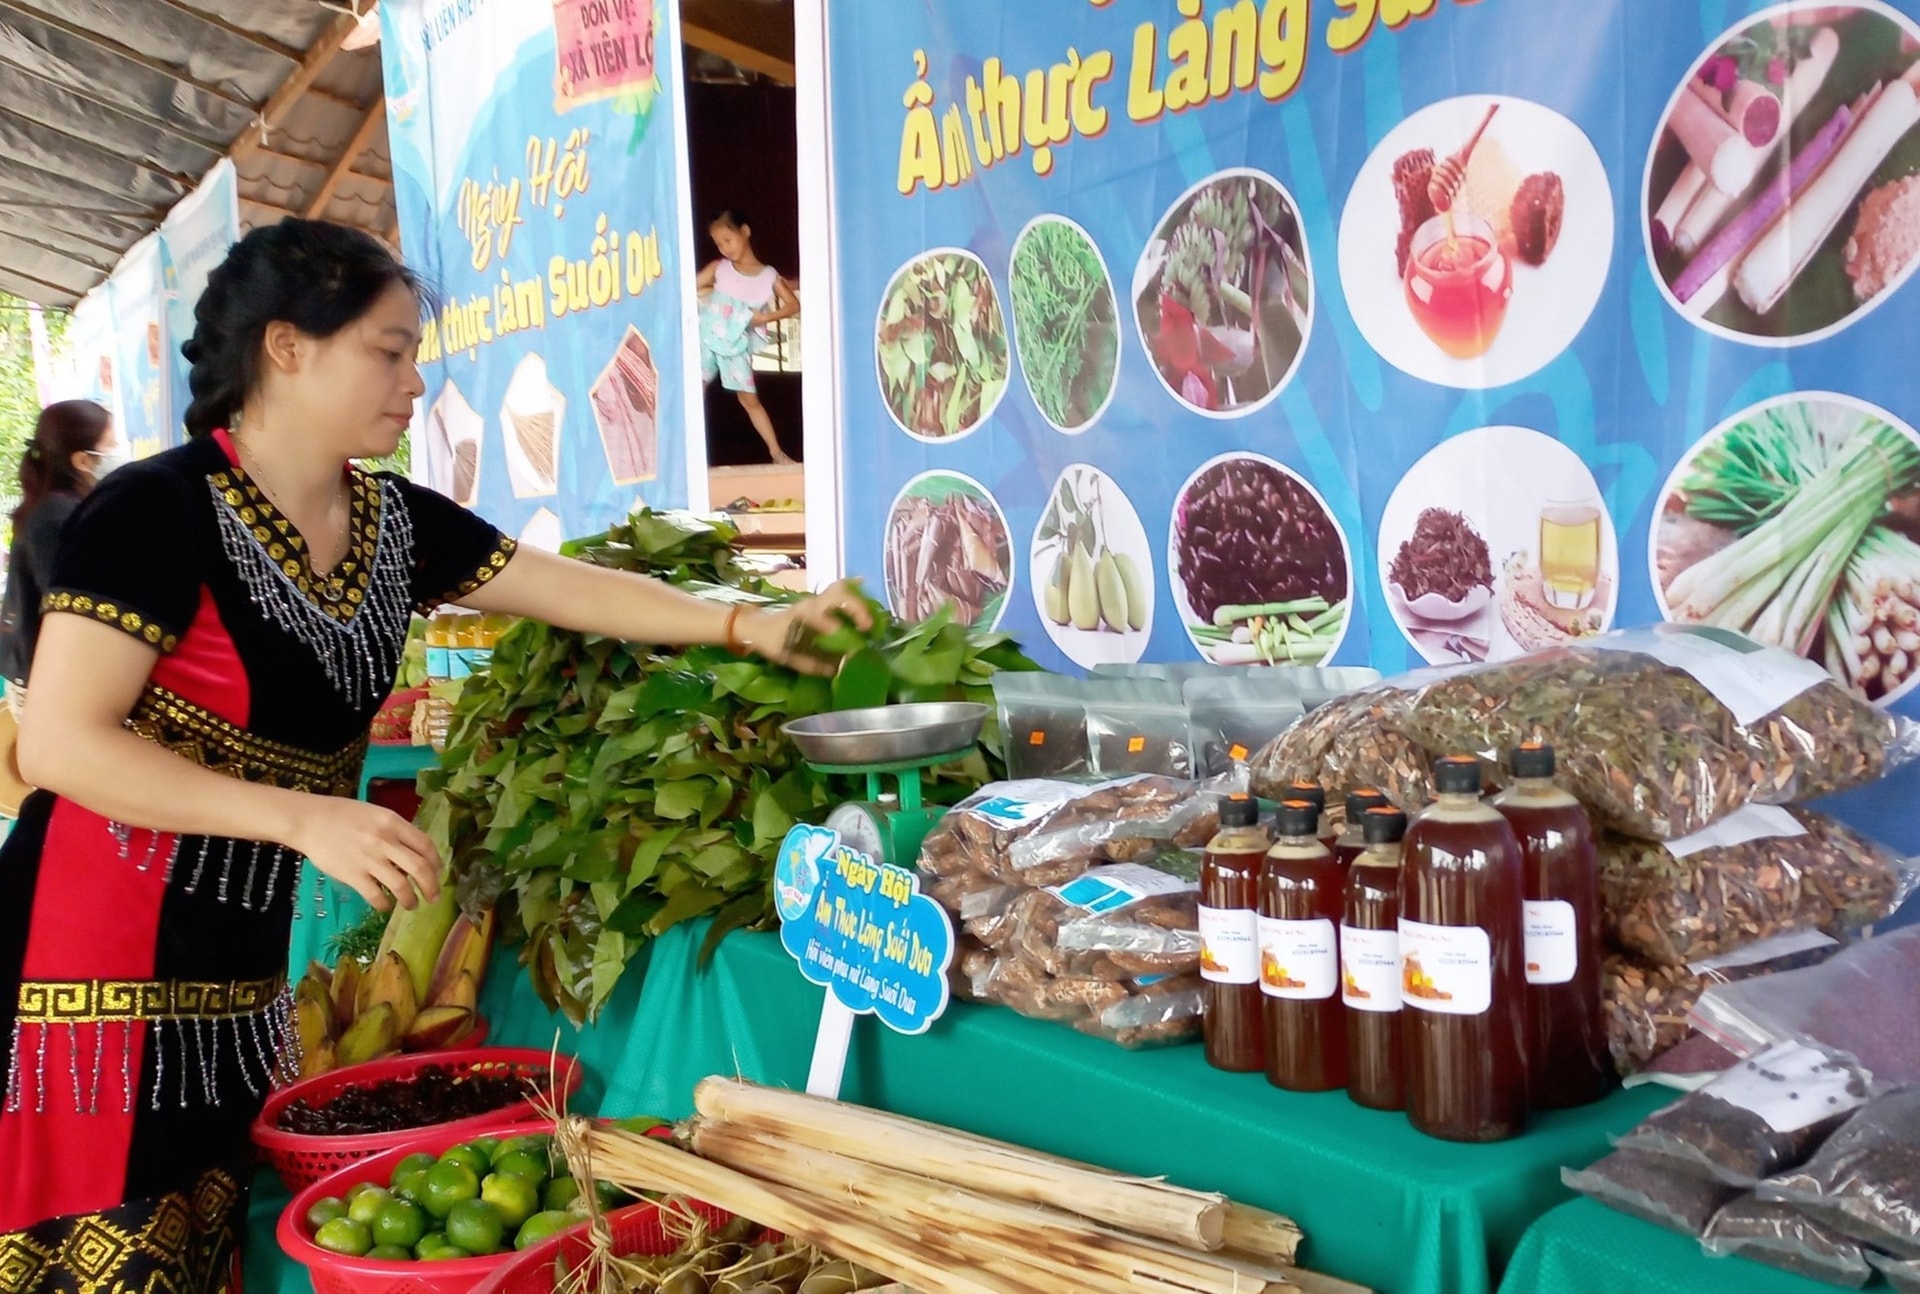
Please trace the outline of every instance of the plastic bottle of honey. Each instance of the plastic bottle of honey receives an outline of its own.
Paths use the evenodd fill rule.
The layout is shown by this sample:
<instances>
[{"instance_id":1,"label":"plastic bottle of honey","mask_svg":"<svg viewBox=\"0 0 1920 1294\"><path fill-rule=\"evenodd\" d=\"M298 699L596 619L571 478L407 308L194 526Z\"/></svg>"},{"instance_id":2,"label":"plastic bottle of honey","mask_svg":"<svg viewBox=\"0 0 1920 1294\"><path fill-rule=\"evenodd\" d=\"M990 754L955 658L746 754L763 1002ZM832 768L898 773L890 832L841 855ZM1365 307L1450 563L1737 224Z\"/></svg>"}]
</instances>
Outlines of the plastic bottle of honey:
<instances>
[{"instance_id":1,"label":"plastic bottle of honey","mask_svg":"<svg viewBox=\"0 0 1920 1294\"><path fill-rule=\"evenodd\" d=\"M1344 1087L1347 1068L1346 1011L1340 995L1338 935L1345 885L1345 870L1316 834L1323 811L1311 800L1291 799L1281 803L1276 823L1276 840L1265 859L1259 894L1260 988L1265 998L1266 1070L1269 1081L1279 1088L1307 1093Z\"/></svg>"},{"instance_id":2,"label":"plastic bottle of honey","mask_svg":"<svg viewBox=\"0 0 1920 1294\"><path fill-rule=\"evenodd\" d=\"M1310 802L1314 805L1318 816L1313 834L1331 851L1337 840L1337 833L1333 830L1329 816L1326 811L1327 794L1320 784L1309 779L1300 779L1290 783L1282 797L1283 801L1298 800Z\"/></svg>"},{"instance_id":3,"label":"plastic bottle of honey","mask_svg":"<svg viewBox=\"0 0 1920 1294\"><path fill-rule=\"evenodd\" d=\"M1361 788L1348 792L1345 801L1345 823L1332 848L1337 859L1344 865L1350 866L1367 848L1363 830L1366 813L1371 809L1389 806L1387 798L1382 792L1371 788Z\"/></svg>"},{"instance_id":4,"label":"plastic bottle of honey","mask_svg":"<svg viewBox=\"0 0 1920 1294\"><path fill-rule=\"evenodd\" d=\"M1199 915L1201 970L1205 992L1203 1019L1206 1057L1214 1067L1234 1072L1260 1072L1265 1064L1263 1005L1259 982L1259 955L1257 921L1259 880L1270 840L1259 823L1257 804L1250 796L1238 793L1222 802L1219 830L1206 847L1202 870Z\"/></svg>"},{"instance_id":5,"label":"plastic bottle of honey","mask_svg":"<svg viewBox=\"0 0 1920 1294\"><path fill-rule=\"evenodd\" d=\"M1522 925L1523 863L1516 834L1501 813L1481 799L1481 768L1472 756L1448 756L1435 764L1436 801L1414 819L1404 841L1399 892L1401 980L1409 1121L1427 1135L1454 1141L1485 1142L1512 1138L1525 1129L1528 1105L1528 1073L1525 1038L1527 1011Z\"/></svg>"},{"instance_id":6,"label":"plastic bottle of honey","mask_svg":"<svg viewBox=\"0 0 1920 1294\"><path fill-rule=\"evenodd\" d=\"M1578 800L1554 784L1555 756L1552 747L1531 742L1512 751L1509 764L1514 783L1492 802L1511 824L1522 849L1524 873L1524 963L1528 1004L1528 1045L1531 1103L1535 1109L1571 1108L1595 1102L1608 1092L1613 1080L1602 1008L1597 864L1590 821Z\"/></svg>"},{"instance_id":7,"label":"plastic bottle of honey","mask_svg":"<svg viewBox=\"0 0 1920 1294\"><path fill-rule=\"evenodd\" d=\"M1398 941L1398 891L1402 841L1407 827L1407 816L1388 805L1367 810L1361 823L1367 845L1348 871L1340 937L1343 1001L1347 1011L1348 1093L1353 1102L1368 1108L1395 1111L1405 1109L1405 1069Z\"/></svg>"}]
</instances>

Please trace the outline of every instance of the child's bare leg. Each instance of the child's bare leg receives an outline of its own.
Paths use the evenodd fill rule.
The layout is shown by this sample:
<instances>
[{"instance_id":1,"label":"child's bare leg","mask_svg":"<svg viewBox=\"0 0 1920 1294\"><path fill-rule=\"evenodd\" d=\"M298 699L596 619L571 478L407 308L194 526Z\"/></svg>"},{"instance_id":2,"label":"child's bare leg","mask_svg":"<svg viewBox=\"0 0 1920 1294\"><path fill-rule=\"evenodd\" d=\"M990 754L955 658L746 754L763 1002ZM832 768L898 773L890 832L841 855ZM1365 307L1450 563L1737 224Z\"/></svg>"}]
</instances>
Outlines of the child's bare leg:
<instances>
[{"instance_id":1,"label":"child's bare leg","mask_svg":"<svg viewBox=\"0 0 1920 1294\"><path fill-rule=\"evenodd\" d=\"M741 404L756 431L767 447L774 463L784 465L794 463L793 459L781 448L770 417L756 393L743 391L737 393Z\"/></svg>"}]
</instances>

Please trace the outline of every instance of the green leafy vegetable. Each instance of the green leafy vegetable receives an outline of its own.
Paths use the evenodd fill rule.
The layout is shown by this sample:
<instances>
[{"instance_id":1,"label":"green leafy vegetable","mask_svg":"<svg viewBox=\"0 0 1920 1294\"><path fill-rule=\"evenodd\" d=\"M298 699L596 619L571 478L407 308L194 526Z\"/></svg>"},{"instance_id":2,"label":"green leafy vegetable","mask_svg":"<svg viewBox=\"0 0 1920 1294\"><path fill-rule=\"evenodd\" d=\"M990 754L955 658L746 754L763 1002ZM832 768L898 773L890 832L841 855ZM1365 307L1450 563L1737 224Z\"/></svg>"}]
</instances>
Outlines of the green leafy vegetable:
<instances>
[{"instance_id":1,"label":"green leafy vegetable","mask_svg":"<svg viewBox=\"0 0 1920 1294\"><path fill-rule=\"evenodd\" d=\"M942 439L969 431L996 405L1008 378L1008 348L999 301L983 265L970 255L931 252L904 267L889 285L876 335L876 351L883 393L895 417L914 435Z\"/></svg>"},{"instance_id":2,"label":"green leafy vegetable","mask_svg":"<svg viewBox=\"0 0 1920 1294\"><path fill-rule=\"evenodd\" d=\"M456 705L441 767L424 775L423 826L451 860L464 899L503 896L504 930L524 941L521 959L542 999L581 1022L599 1011L627 969L641 963L653 939L683 920L714 914L713 938L771 919L770 865L785 832L797 821L818 821L830 806L862 793L852 782L821 776L803 762L781 725L834 707L834 683L705 647L662 652L524 622L500 637L488 671L469 679ZM873 701L875 664L888 672L879 696L890 701L991 700L990 681L997 669L1035 669L1008 636L969 631L944 614L905 628L878 609L871 634L845 627L815 644L821 651L853 655L849 700ZM594 564L651 574L708 599L773 603L795 596L751 577L734 560L734 528L685 515L642 512L603 535L568 548ZM999 771L997 734L990 729L972 757L932 772L926 788L929 801L949 803Z\"/></svg>"}]
</instances>

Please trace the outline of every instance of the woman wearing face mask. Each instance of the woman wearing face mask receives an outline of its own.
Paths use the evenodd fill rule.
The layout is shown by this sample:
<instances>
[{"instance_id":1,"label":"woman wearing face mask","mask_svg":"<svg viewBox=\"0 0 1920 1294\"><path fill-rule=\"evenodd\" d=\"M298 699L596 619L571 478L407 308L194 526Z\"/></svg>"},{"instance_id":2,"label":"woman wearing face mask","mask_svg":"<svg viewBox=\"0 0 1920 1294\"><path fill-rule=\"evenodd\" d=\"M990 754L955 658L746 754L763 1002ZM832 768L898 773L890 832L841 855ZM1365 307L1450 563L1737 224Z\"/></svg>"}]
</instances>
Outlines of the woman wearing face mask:
<instances>
[{"instance_id":1,"label":"woman wearing face mask","mask_svg":"<svg viewBox=\"0 0 1920 1294\"><path fill-rule=\"evenodd\" d=\"M12 515L13 535L4 600L0 602L0 668L7 682L7 699L16 715L20 712L28 669L39 636L41 597L51 585L54 559L62 529L81 501L102 477L127 460L126 452L105 409L90 400L69 400L48 405L39 416L34 436L23 453L19 474L19 503Z\"/></svg>"}]
</instances>

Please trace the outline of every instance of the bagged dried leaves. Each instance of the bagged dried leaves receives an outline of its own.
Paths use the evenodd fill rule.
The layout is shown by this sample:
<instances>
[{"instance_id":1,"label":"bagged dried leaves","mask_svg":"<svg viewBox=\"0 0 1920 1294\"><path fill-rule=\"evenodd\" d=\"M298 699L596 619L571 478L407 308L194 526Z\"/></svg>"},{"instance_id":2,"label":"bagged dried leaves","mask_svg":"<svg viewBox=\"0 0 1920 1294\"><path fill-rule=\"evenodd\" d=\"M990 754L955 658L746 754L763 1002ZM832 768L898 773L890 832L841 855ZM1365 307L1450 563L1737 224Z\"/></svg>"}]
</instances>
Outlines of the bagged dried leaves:
<instances>
[{"instance_id":1,"label":"bagged dried leaves","mask_svg":"<svg viewBox=\"0 0 1920 1294\"><path fill-rule=\"evenodd\" d=\"M1361 787L1377 787L1399 808L1412 815L1433 799L1432 772L1433 753L1399 730L1417 693L1397 680L1329 701L1257 753L1249 766L1254 794L1277 800L1296 781L1314 781L1325 787L1336 804L1347 791Z\"/></svg>"},{"instance_id":2,"label":"bagged dried leaves","mask_svg":"<svg viewBox=\"0 0 1920 1294\"><path fill-rule=\"evenodd\" d=\"M1695 836L1659 845L1607 831L1598 842L1605 931L1618 946L1659 964L1680 965L1725 953L1780 933L1810 928L1835 933L1862 927L1889 915L1901 895L1900 871L1891 855L1831 818L1809 810L1750 805Z\"/></svg>"},{"instance_id":3,"label":"bagged dried leaves","mask_svg":"<svg viewBox=\"0 0 1920 1294\"><path fill-rule=\"evenodd\" d=\"M1749 803L1788 804L1864 784L1881 776L1892 757L1909 758L1899 723L1850 694L1811 662L1725 632L1665 628L1617 635L1452 674L1423 686L1393 725L1428 751L1471 751L1494 765L1504 752L1528 740L1550 741L1561 753L1561 781L1608 827L1630 836L1667 841L1694 834Z\"/></svg>"},{"instance_id":4,"label":"bagged dried leaves","mask_svg":"<svg viewBox=\"0 0 1920 1294\"><path fill-rule=\"evenodd\" d=\"M1710 987L1815 965L1836 953L1839 945L1829 938L1788 936L1749 946L1736 955L1689 967L1659 965L1616 952L1603 961L1603 1003L1607 1019L1610 1050L1618 1073L1627 1078L1687 1038L1692 1030L1689 1015Z\"/></svg>"}]
</instances>

